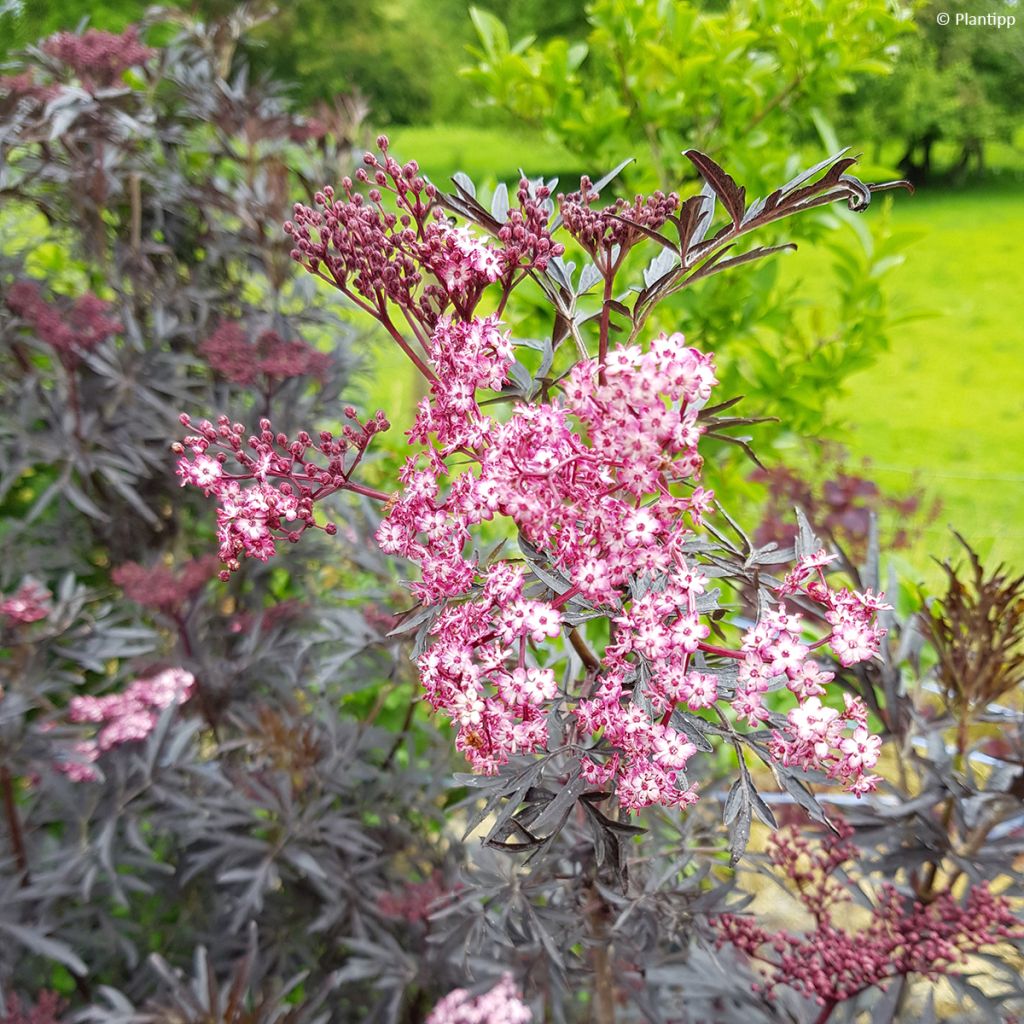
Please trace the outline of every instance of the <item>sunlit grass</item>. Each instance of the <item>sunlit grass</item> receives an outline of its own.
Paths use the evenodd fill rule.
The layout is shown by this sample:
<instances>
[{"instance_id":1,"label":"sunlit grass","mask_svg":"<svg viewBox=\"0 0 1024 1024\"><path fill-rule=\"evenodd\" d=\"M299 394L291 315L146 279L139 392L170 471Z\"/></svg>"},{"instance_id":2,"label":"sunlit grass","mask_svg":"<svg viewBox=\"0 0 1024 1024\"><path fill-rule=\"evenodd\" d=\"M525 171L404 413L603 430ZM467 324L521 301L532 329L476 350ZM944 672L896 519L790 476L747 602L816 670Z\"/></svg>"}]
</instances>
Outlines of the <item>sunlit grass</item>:
<instances>
[{"instance_id":1,"label":"sunlit grass","mask_svg":"<svg viewBox=\"0 0 1024 1024\"><path fill-rule=\"evenodd\" d=\"M1024 421L1024 309L1020 269L1024 256L1024 187L1010 186L923 192L894 204L895 227L919 230L923 236L892 276L894 302L906 308L930 310L935 316L906 323L896 331L890 351L882 355L873 369L855 375L848 382L849 393L838 405L851 424L846 440L855 455L871 457L879 486L906 490L916 479L944 503L942 512L906 559L921 573L928 554L944 558L958 552L949 525L961 531L983 554L1024 567L1024 450L1018 436ZM813 259L807 252L793 258Z\"/></svg>"}]
</instances>

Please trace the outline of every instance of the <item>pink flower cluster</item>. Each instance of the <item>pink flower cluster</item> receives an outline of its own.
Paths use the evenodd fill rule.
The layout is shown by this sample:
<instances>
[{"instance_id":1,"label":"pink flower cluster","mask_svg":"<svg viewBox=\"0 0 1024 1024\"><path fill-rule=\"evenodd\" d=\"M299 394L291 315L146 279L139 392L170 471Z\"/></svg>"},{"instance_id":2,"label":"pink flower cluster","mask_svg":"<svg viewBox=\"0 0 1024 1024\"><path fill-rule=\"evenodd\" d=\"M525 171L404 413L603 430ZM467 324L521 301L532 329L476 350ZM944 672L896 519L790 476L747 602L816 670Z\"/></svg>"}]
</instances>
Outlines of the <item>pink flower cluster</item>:
<instances>
[{"instance_id":1,"label":"pink flower cluster","mask_svg":"<svg viewBox=\"0 0 1024 1024\"><path fill-rule=\"evenodd\" d=\"M115 568L112 574L112 581L122 589L127 597L145 607L171 614L177 613L188 599L205 585L218 571L218 558L214 555L189 560L174 569L162 563L147 567L131 561Z\"/></svg>"},{"instance_id":2,"label":"pink flower cluster","mask_svg":"<svg viewBox=\"0 0 1024 1024\"><path fill-rule=\"evenodd\" d=\"M45 587L33 580L27 578L14 593L0 601L0 619L6 619L10 624L20 625L32 623L47 618L51 610L51 594Z\"/></svg>"},{"instance_id":3,"label":"pink flower cluster","mask_svg":"<svg viewBox=\"0 0 1024 1024\"><path fill-rule=\"evenodd\" d=\"M86 696L73 697L69 704L69 716L72 722L102 724L95 738L78 742L74 748L75 759L61 762L59 766L73 782L95 781L97 773L90 765L99 759L100 754L120 745L145 739L155 728L160 711L174 704L183 704L191 697L195 684L194 675L181 668L169 668L149 677L136 680L123 692L100 697Z\"/></svg>"},{"instance_id":4,"label":"pink flower cluster","mask_svg":"<svg viewBox=\"0 0 1024 1024\"><path fill-rule=\"evenodd\" d=\"M52 347L65 366L72 368L78 364L81 353L91 351L108 338L123 330L123 324L109 315L110 305L88 291L69 305L48 302L43 297L39 286L32 282L24 280L15 283L7 291L5 302L8 307L31 326L39 339Z\"/></svg>"},{"instance_id":5,"label":"pink flower cluster","mask_svg":"<svg viewBox=\"0 0 1024 1024\"><path fill-rule=\"evenodd\" d=\"M832 634L825 639L847 665L875 653L880 632L872 621L880 599L831 588L823 578L827 555L809 556L777 588L781 602L744 633L739 651L711 646L702 603L709 581L689 552L714 496L695 485L701 468L699 410L708 402L715 381L713 362L676 335L657 337L646 353L636 346L611 350L602 373L593 359L575 364L555 402L518 406L503 424L482 413L478 392L501 387L512 359L511 341L494 316L463 323L446 316L437 321L430 350L435 375L409 436L425 450L401 471L402 492L391 500L376 537L383 551L408 558L421 569L412 593L425 604L446 604L431 626L432 644L418 661L427 699L458 726L457 745L477 771L494 772L514 754L546 750L551 703L568 700L580 734L596 741L582 761L582 773L594 786L614 782L621 806L686 805L697 799L683 772L696 747L671 722L677 707L701 712L726 698L737 718L757 727L770 719L762 698L784 684L800 701L771 743L783 762L821 768L859 793L872 789L879 742L867 732L864 705L850 699L841 714L819 701L832 677L813 659L800 616L787 611L784 600L797 594L821 605ZM233 565L244 554L266 559L285 523L313 525L313 502L349 485L331 443L317 449L334 461L334 471L314 470L306 457L312 443L307 436L278 455L269 425L249 443L257 458L242 453L241 429L224 421L185 441L194 458L180 461L182 479L218 496L223 558ZM586 693L561 692L552 669L535 652L563 634L562 608L573 599L613 620L614 631ZM481 522L506 520L565 580L560 593L538 592L523 566L506 559L483 565L466 554ZM736 662L736 677L723 689L708 657ZM229 452L257 484L246 489L223 469ZM269 475L285 479L280 489L266 481Z\"/></svg>"},{"instance_id":6,"label":"pink flower cluster","mask_svg":"<svg viewBox=\"0 0 1024 1024\"><path fill-rule=\"evenodd\" d=\"M330 366L330 357L300 340L286 340L272 330L262 331L254 342L250 342L243 326L239 323L224 322L200 346L199 350L214 371L229 381L245 386L251 385L262 377L269 387L293 377L308 376L322 379Z\"/></svg>"},{"instance_id":7,"label":"pink flower cluster","mask_svg":"<svg viewBox=\"0 0 1024 1024\"><path fill-rule=\"evenodd\" d=\"M443 998L435 1007L427 1019L426 1024L529 1024L533 1019L532 1013L525 1003L511 976L506 974L499 983L486 993L474 998L464 989L456 989Z\"/></svg>"},{"instance_id":8,"label":"pink flower cluster","mask_svg":"<svg viewBox=\"0 0 1024 1024\"><path fill-rule=\"evenodd\" d=\"M131 26L122 33L111 33L91 28L81 35L69 32L59 32L42 43L43 52L63 63L88 87L112 86L129 68L144 64L157 52L141 43L136 27Z\"/></svg>"},{"instance_id":9,"label":"pink flower cluster","mask_svg":"<svg viewBox=\"0 0 1024 1024\"><path fill-rule=\"evenodd\" d=\"M817 699L831 677L810 657L799 617L777 606L745 633L740 651L712 648L699 606L708 582L686 552L713 499L699 487L678 495L672 486L699 477L699 414L715 383L713 363L677 335L658 337L646 353L631 347L610 351L602 379L596 361L577 362L564 385L562 402L518 407L506 423L496 424L483 415L475 398L478 388L495 388L512 356L496 322L492 319L463 324L439 322L431 352L438 376L410 434L414 441L428 445L426 469L411 459L402 475L404 489L377 532L382 550L412 559L422 571L413 593L427 604L473 595L444 609L433 626L434 644L419 660L428 700L460 726L457 744L477 770L494 771L516 752L546 749L546 710L557 693L552 670L529 667L526 647L561 633L560 607L575 596L612 618L617 630L604 652L601 675L593 694L577 701L574 711L581 732L602 738L607 761L583 760L584 775L595 786L614 780L621 805L632 810L656 803L685 805L696 799L682 772L696 748L669 723L676 706L705 710L719 700L718 677L692 662L698 652L736 659L739 671L730 704L737 717L758 726L770 717L762 696L782 681L802 701ZM821 555L806 559L778 590L782 598L798 591L824 603L841 656L860 660L877 648L878 632L870 621L878 600L833 590L824 584ZM565 591L550 600L525 600L526 573L504 561L484 569L464 556L475 525L503 516L565 576ZM845 717L832 712L827 735L814 737L815 763L862 793L876 782L867 772L877 758L877 742L864 734L866 710L852 701ZM438 486L452 454L463 460L468 452L476 469L455 475L445 495ZM791 761L805 751L801 733L784 751ZM652 581L641 594L629 585L639 580ZM526 686L529 671L544 681Z\"/></svg>"},{"instance_id":10,"label":"pink flower cluster","mask_svg":"<svg viewBox=\"0 0 1024 1024\"><path fill-rule=\"evenodd\" d=\"M832 627L829 642L841 665L848 667L868 659L878 654L880 638L885 634L875 628L874 621L877 611L890 608L885 602L883 595L875 595L869 590L863 593L846 590L835 591L830 589L825 579L824 568L837 558L822 551L805 559L785 578L778 592L783 597L801 593L825 606L825 619Z\"/></svg>"},{"instance_id":11,"label":"pink flower cluster","mask_svg":"<svg viewBox=\"0 0 1024 1024\"><path fill-rule=\"evenodd\" d=\"M245 439L245 426L220 416L216 426L205 420L197 425L197 433L172 446L180 456L177 471L183 486L190 484L217 498L219 554L227 569L221 577L238 568L240 558L246 556L266 561L276 553L276 542L282 538L295 543L307 528L321 528L331 535L337 532L334 524L317 525L313 509L315 502L338 490L346 489L385 498L349 480L373 437L390 426L382 413L363 424L358 422L354 409L348 408L345 415L357 425L346 427L339 438L324 430L315 442L307 432L300 432L294 440L273 431L269 419L260 420L260 432ZM231 474L224 469L230 457L243 471ZM180 420L187 428L194 424L184 413ZM280 486L271 481L282 480Z\"/></svg>"},{"instance_id":12,"label":"pink flower cluster","mask_svg":"<svg viewBox=\"0 0 1024 1024\"><path fill-rule=\"evenodd\" d=\"M822 1005L835 1005L867 989L903 975L915 974L932 980L956 970L970 954L1023 934L1008 900L992 894L985 885L973 885L962 902L948 892L939 893L931 902L922 902L902 894L889 884L881 889L867 924L848 930L839 923L851 894L838 877L839 868L858 857L844 826L840 836L817 844L787 828L769 837L768 854L816 925L808 934L768 931L750 917L726 914L717 919L718 945L732 944L756 962L765 979L764 989L771 998L776 988L786 986Z\"/></svg>"}]
</instances>

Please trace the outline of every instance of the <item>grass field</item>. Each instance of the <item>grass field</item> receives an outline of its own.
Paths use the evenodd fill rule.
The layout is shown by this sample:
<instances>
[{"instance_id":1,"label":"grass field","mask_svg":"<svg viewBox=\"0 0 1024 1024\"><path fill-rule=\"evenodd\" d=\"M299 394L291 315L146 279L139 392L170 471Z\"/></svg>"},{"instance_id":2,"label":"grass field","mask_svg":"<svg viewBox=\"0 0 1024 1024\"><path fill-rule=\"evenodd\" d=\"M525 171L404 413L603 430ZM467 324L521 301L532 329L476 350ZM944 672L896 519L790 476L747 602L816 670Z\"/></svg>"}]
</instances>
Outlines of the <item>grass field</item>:
<instances>
[{"instance_id":1,"label":"grass field","mask_svg":"<svg viewBox=\"0 0 1024 1024\"><path fill-rule=\"evenodd\" d=\"M928 311L928 316L901 325L874 369L853 377L838 409L850 425L844 439L855 457L872 459L872 475L882 488L901 495L919 485L944 507L914 548L893 561L901 576L935 581L939 573L928 558L955 555L958 549L949 527L956 527L981 553L1024 570L1024 449L1018 437L1024 421L1024 182L1007 172L1001 183L920 191L915 197L897 196L892 226L921 235L891 279L895 307L909 311ZM557 148L499 130L425 128L395 132L392 143L400 158L414 154L439 183L460 166L476 179L515 177L517 155L528 151L533 165L553 172L573 165L572 157ZM809 247L788 258L787 271L800 276L806 267L810 296L823 287L815 270L822 258ZM390 352L382 358L390 373L386 386L394 400L396 382L410 379ZM1000 152L998 163L1012 166L1011 154Z\"/></svg>"},{"instance_id":2,"label":"grass field","mask_svg":"<svg viewBox=\"0 0 1024 1024\"><path fill-rule=\"evenodd\" d=\"M1024 186L1018 183L961 190L924 191L894 204L894 225L921 232L922 237L907 253L906 262L893 273L894 301L907 307L932 311L935 315L901 325L890 349L873 368L850 379L850 393L840 405L851 425L847 441L854 454L871 457L878 484L904 489L916 479L943 502L944 509L907 560L921 573L927 555L946 556L957 550L948 525L956 527L982 552L1024 570L1024 452L1020 440L1024 411Z\"/></svg>"}]
</instances>

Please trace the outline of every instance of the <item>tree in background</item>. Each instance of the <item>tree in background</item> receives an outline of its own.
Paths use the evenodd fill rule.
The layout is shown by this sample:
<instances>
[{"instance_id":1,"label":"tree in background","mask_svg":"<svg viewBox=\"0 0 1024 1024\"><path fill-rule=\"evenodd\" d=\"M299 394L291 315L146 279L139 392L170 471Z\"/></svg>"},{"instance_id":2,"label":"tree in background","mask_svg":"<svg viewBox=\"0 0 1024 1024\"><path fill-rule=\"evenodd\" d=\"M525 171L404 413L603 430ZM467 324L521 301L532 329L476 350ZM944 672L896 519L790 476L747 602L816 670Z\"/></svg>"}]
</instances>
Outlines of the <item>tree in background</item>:
<instances>
[{"instance_id":1,"label":"tree in background","mask_svg":"<svg viewBox=\"0 0 1024 1024\"><path fill-rule=\"evenodd\" d=\"M1021 69L1020 28L975 27L938 24L937 15L948 12L949 4L929 2L919 8L914 19L917 31L896 43L891 76L868 81L846 101L857 136L874 141L877 152L887 143L899 144L899 170L914 181L923 182L939 172L935 157L935 146L945 143L951 151L951 164L944 168L958 178L984 170L986 146L993 142L1011 142L1022 123L1024 107L1024 74ZM1005 0L984 13L1014 14L1018 7L1010 0Z\"/></svg>"}]
</instances>

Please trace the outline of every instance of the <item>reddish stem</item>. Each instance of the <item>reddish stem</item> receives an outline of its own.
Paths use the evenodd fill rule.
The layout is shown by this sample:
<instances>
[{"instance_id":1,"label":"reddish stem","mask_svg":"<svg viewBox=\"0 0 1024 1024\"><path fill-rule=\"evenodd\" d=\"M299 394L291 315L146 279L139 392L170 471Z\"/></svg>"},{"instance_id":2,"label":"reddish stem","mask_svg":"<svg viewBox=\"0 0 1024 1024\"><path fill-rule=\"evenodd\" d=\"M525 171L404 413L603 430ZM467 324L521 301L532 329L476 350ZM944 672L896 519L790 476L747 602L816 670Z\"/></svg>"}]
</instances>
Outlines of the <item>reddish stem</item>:
<instances>
[{"instance_id":1,"label":"reddish stem","mask_svg":"<svg viewBox=\"0 0 1024 1024\"><path fill-rule=\"evenodd\" d=\"M215 739L219 742L219 736L216 718L207 692L198 675L193 675L200 710ZM170 614L178 630L184 652L190 661L194 661L194 651L186 620L180 611L175 611Z\"/></svg>"},{"instance_id":2,"label":"reddish stem","mask_svg":"<svg viewBox=\"0 0 1024 1024\"><path fill-rule=\"evenodd\" d=\"M580 591L579 586L573 585L563 593L555 597L551 602L552 608L558 608L576 596Z\"/></svg>"},{"instance_id":3,"label":"reddish stem","mask_svg":"<svg viewBox=\"0 0 1024 1024\"><path fill-rule=\"evenodd\" d=\"M438 379L429 366L424 362L403 337L386 314L378 319L403 351L427 380L433 382Z\"/></svg>"},{"instance_id":4,"label":"reddish stem","mask_svg":"<svg viewBox=\"0 0 1024 1024\"><path fill-rule=\"evenodd\" d=\"M12 849L17 867L22 877L21 885L26 886L30 880L28 866L28 860L20 818L15 800L12 777L9 770L6 766L1 766L0 771L0 797L3 803Z\"/></svg>"},{"instance_id":5,"label":"reddish stem","mask_svg":"<svg viewBox=\"0 0 1024 1024\"><path fill-rule=\"evenodd\" d=\"M601 313L598 360L599 366L599 381L602 385L606 382L605 375L605 364L607 356L610 326L610 305L613 295L613 288L614 274L610 266L605 277L602 309Z\"/></svg>"},{"instance_id":6,"label":"reddish stem","mask_svg":"<svg viewBox=\"0 0 1024 1024\"><path fill-rule=\"evenodd\" d=\"M601 668L601 662L587 644L585 640L575 627L569 633L570 642L586 668L589 672L596 673Z\"/></svg>"},{"instance_id":7,"label":"reddish stem","mask_svg":"<svg viewBox=\"0 0 1024 1024\"><path fill-rule=\"evenodd\" d=\"M838 1000L834 999L829 999L824 1004L820 1013L813 1024L824 1024L830 1017L833 1011L838 1004Z\"/></svg>"},{"instance_id":8,"label":"reddish stem","mask_svg":"<svg viewBox=\"0 0 1024 1024\"><path fill-rule=\"evenodd\" d=\"M386 493L366 486L346 481L342 488L385 503L391 500L392 495Z\"/></svg>"},{"instance_id":9,"label":"reddish stem","mask_svg":"<svg viewBox=\"0 0 1024 1024\"><path fill-rule=\"evenodd\" d=\"M702 642L698 642L698 648L703 652L737 660L741 660L746 656L743 652L731 650Z\"/></svg>"}]
</instances>

